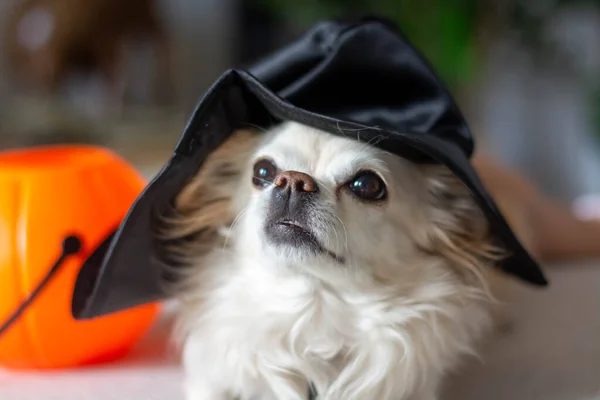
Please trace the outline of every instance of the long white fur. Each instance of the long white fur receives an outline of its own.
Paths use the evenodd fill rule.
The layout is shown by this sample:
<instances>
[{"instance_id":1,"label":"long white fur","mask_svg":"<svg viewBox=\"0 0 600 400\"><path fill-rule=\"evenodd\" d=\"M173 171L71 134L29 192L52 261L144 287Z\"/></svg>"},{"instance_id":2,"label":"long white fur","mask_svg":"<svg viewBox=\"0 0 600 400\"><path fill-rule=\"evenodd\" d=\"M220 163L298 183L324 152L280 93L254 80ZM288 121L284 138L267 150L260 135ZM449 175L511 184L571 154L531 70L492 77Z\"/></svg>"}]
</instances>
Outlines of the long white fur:
<instances>
[{"instance_id":1,"label":"long white fur","mask_svg":"<svg viewBox=\"0 0 600 400\"><path fill-rule=\"evenodd\" d=\"M442 167L422 167L358 141L328 134L296 123L287 123L267 133L264 140L244 159L231 201L229 225L219 230L228 237L207 254L193 256L193 243L181 251L191 265L185 278L181 298L183 304L181 322L187 400L306 400L309 382L314 384L321 400L437 400L441 377L466 353L473 353L476 340L490 327L489 296L485 282L498 253L490 244L486 221L463 185ZM294 248L276 248L266 240L261 226L267 212L270 187L259 191L251 185L252 163L259 157L270 157L283 170L294 170L310 174L319 184L319 237L326 247L345 258L344 264ZM372 169L381 175L388 186L388 199L377 205L359 201L340 187L360 169Z\"/></svg>"}]
</instances>

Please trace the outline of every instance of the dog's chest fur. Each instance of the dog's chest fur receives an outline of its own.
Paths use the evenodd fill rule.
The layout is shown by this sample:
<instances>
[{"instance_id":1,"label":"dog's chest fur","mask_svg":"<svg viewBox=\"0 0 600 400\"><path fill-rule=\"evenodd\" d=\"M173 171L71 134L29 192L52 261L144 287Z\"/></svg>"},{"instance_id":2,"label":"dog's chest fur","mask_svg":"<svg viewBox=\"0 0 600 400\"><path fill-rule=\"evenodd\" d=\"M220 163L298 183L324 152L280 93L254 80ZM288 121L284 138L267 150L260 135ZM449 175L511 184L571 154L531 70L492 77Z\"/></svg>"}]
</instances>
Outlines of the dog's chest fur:
<instances>
[{"instance_id":1,"label":"dog's chest fur","mask_svg":"<svg viewBox=\"0 0 600 400\"><path fill-rule=\"evenodd\" d=\"M221 269L211 278L215 280L201 308L196 308L199 317L185 348L186 368L193 374L198 369L217 371L227 379L227 387L243 400L250 394L264 397L268 392L275 399L304 399L309 381L316 387L321 399L409 399L422 388L435 388L438 375L472 341L475 327L481 327L486 317L483 309L462 306L458 294L449 293L451 285L435 284L404 297L377 286L362 286L353 290L343 284L344 291L294 272L249 264L228 271ZM442 338L453 337L453 343L446 343ZM201 359L211 361L205 366ZM471 313L471 318L465 318L466 313Z\"/></svg>"}]
</instances>

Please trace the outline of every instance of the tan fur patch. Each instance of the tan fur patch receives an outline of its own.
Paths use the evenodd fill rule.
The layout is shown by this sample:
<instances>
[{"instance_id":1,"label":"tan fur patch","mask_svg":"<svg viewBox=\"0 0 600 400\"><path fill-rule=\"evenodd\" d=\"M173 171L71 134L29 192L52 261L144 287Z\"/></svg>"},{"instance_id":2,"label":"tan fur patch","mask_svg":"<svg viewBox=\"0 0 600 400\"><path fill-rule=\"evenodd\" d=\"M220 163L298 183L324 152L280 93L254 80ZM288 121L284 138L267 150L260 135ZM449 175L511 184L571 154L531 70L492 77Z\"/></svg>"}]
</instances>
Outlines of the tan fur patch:
<instances>
[{"instance_id":1,"label":"tan fur patch","mask_svg":"<svg viewBox=\"0 0 600 400\"><path fill-rule=\"evenodd\" d=\"M436 165L421 167L428 179L431 211L431 219L434 226L434 230L426 249L428 253L438 254L450 261L459 275L473 282L473 278L480 284L487 286L490 265L494 265L505 256L503 250L493 244L493 236L486 218L470 193L469 189L446 167Z\"/></svg>"},{"instance_id":2,"label":"tan fur patch","mask_svg":"<svg viewBox=\"0 0 600 400\"><path fill-rule=\"evenodd\" d=\"M251 153L259 141L262 135L250 130L238 130L229 139L209 156L196 175L184 188L176 198L174 214L163 219L165 226L161 232L161 239L176 243L168 249L176 260L186 262L204 256L220 243L222 238L218 231L222 227L232 223L231 203L241 174L246 167Z\"/></svg>"}]
</instances>

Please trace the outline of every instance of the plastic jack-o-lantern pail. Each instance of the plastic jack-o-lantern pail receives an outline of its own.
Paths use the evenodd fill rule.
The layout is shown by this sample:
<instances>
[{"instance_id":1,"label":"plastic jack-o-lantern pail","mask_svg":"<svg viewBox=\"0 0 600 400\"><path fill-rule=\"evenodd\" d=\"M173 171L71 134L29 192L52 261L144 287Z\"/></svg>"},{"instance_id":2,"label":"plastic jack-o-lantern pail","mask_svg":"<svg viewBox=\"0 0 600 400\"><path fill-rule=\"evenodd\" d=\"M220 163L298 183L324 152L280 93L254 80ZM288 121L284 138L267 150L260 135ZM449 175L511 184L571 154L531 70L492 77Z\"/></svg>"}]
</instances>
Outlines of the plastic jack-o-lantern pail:
<instances>
[{"instance_id":1,"label":"plastic jack-o-lantern pail","mask_svg":"<svg viewBox=\"0 0 600 400\"><path fill-rule=\"evenodd\" d=\"M93 256L101 246L106 246L108 238L117 228L132 204L145 186L144 180L130 165L108 150L91 146L49 146L0 153L0 366L15 368L64 368L113 360L125 354L147 330L158 312L157 304L146 305L92 320L76 321L71 314L71 298L76 279L83 264Z\"/></svg>"}]
</instances>

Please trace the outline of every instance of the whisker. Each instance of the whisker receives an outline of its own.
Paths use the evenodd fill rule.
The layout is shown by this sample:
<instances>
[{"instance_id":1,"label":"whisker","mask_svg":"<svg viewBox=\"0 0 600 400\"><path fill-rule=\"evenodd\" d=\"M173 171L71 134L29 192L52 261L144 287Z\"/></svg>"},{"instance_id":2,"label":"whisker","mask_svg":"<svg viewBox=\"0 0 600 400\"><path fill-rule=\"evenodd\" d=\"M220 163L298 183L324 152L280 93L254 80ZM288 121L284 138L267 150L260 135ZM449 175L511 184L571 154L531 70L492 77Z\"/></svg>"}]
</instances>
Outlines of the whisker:
<instances>
[{"instance_id":1,"label":"whisker","mask_svg":"<svg viewBox=\"0 0 600 400\"><path fill-rule=\"evenodd\" d=\"M347 252L349 252L348 241L348 236L347 229L345 225L341 219L336 215L334 213L334 217L341 223L343 230L344 228L345 240L345 245Z\"/></svg>"},{"instance_id":2,"label":"whisker","mask_svg":"<svg viewBox=\"0 0 600 400\"><path fill-rule=\"evenodd\" d=\"M383 140L387 139L385 135L377 135L368 141L367 144L370 145L374 146L376 145Z\"/></svg>"},{"instance_id":3,"label":"whisker","mask_svg":"<svg viewBox=\"0 0 600 400\"><path fill-rule=\"evenodd\" d=\"M361 132L367 130L371 130L382 131L380 130L382 129L377 126L368 127L362 128L364 127L350 128L342 128L339 123L339 121L336 121L336 127L338 131L344 135L344 131L349 132Z\"/></svg>"},{"instance_id":4,"label":"whisker","mask_svg":"<svg viewBox=\"0 0 600 400\"><path fill-rule=\"evenodd\" d=\"M345 137L346 135L342 128L340 126L339 121L336 121L336 127L338 131L339 131L341 135Z\"/></svg>"},{"instance_id":5,"label":"whisker","mask_svg":"<svg viewBox=\"0 0 600 400\"><path fill-rule=\"evenodd\" d=\"M320 190L321 189L322 189L328 193L328 194L333 195L333 190L327 187L324 183L320 182L318 182Z\"/></svg>"},{"instance_id":6,"label":"whisker","mask_svg":"<svg viewBox=\"0 0 600 400\"><path fill-rule=\"evenodd\" d=\"M270 181L268 181L262 178L256 177L252 178L254 179L258 179L258 180L269 184L270 185L274 185L274 183Z\"/></svg>"},{"instance_id":7,"label":"whisker","mask_svg":"<svg viewBox=\"0 0 600 400\"><path fill-rule=\"evenodd\" d=\"M267 131L268 133L268 129L262 127L251 123L250 123L247 122L242 125L247 125L254 128L266 133Z\"/></svg>"},{"instance_id":8,"label":"whisker","mask_svg":"<svg viewBox=\"0 0 600 400\"><path fill-rule=\"evenodd\" d=\"M336 249L339 245L339 236L337 230L334 225L333 230L333 231L336 237Z\"/></svg>"},{"instance_id":9,"label":"whisker","mask_svg":"<svg viewBox=\"0 0 600 400\"><path fill-rule=\"evenodd\" d=\"M245 207L240 211L234 219L232 223L229 228L229 230L233 230L238 222L240 218L249 208L250 207ZM227 236L225 236L225 238L222 250L225 250L229 241L229 235Z\"/></svg>"}]
</instances>

